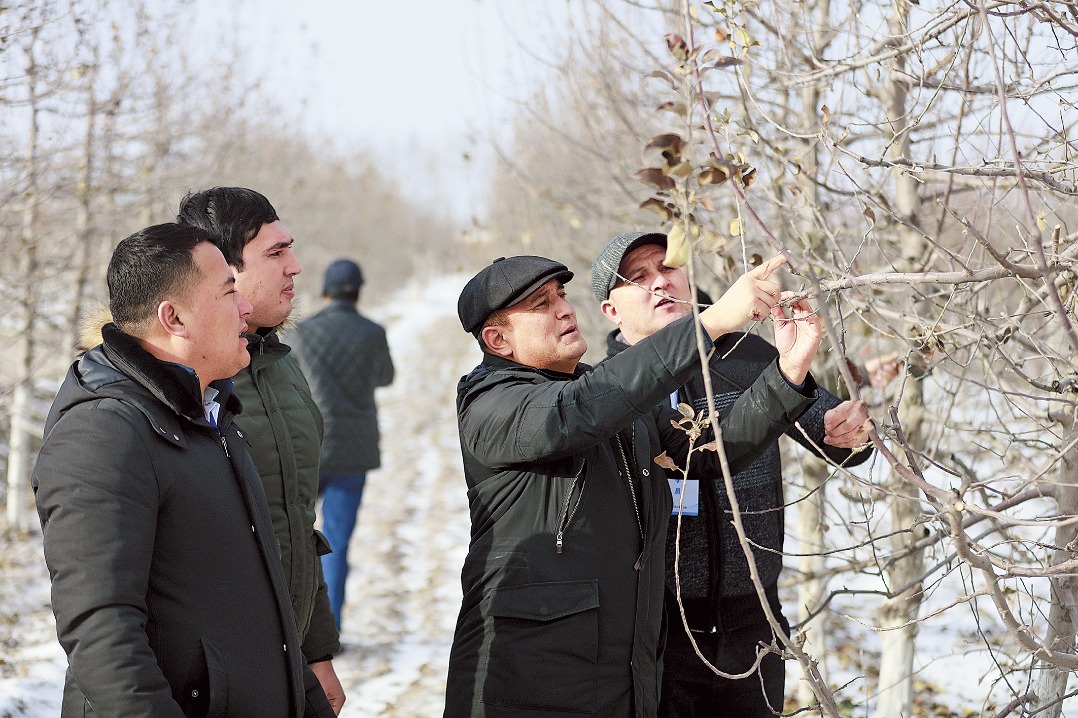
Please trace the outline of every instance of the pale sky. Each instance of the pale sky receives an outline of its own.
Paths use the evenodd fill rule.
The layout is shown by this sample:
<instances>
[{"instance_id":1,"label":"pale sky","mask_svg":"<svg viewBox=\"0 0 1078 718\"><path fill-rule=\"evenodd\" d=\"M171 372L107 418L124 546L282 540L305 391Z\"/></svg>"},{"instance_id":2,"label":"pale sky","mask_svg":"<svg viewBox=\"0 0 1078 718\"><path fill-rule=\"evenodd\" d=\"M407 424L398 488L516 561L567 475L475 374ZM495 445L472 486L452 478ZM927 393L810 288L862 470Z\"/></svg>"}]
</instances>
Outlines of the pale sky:
<instances>
[{"instance_id":1,"label":"pale sky","mask_svg":"<svg viewBox=\"0 0 1078 718\"><path fill-rule=\"evenodd\" d=\"M543 85L548 60L560 56L558 39L566 33L567 0L299 0L251 0L243 7L240 25L249 22L253 32L240 40L249 46L256 71L264 71L274 97L303 114L303 124L322 139L330 138L342 149L371 149L398 178L426 177L435 170L424 161L430 152L438 159L431 195L450 197L455 215L463 220L482 210L482 194L486 186L487 138L496 135L507 140L506 126L516 104ZM215 0L202 4L210 13L222 11ZM306 96L306 107L296 104ZM465 152L474 159L463 162Z\"/></svg>"}]
</instances>

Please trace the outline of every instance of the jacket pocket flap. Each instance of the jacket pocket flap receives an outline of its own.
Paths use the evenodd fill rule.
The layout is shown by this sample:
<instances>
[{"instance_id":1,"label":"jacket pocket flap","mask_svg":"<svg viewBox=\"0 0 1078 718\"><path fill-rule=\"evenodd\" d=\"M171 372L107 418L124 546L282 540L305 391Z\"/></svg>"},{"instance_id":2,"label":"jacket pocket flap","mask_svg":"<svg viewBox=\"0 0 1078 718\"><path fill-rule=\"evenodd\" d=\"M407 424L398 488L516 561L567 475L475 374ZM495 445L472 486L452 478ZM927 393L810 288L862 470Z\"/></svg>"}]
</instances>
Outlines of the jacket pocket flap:
<instances>
[{"instance_id":1,"label":"jacket pocket flap","mask_svg":"<svg viewBox=\"0 0 1078 718\"><path fill-rule=\"evenodd\" d=\"M314 535L315 546L317 555L320 556L332 553L332 549L330 544L326 537L322 533L321 531L315 530Z\"/></svg>"},{"instance_id":2,"label":"jacket pocket flap","mask_svg":"<svg viewBox=\"0 0 1078 718\"><path fill-rule=\"evenodd\" d=\"M490 614L497 617L525 619L537 621L549 621L569 615L598 608L599 603L597 578L588 580L557 582L500 587L493 592L490 601Z\"/></svg>"}]
</instances>

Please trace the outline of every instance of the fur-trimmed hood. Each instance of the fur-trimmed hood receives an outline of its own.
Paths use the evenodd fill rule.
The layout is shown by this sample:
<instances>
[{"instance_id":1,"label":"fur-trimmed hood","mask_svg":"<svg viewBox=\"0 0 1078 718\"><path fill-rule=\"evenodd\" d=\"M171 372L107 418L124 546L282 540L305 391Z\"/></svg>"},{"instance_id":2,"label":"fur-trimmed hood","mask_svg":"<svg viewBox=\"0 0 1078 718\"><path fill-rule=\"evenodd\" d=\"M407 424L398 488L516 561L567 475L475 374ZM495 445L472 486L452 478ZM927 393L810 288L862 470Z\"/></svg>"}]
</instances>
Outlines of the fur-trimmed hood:
<instances>
[{"instance_id":1,"label":"fur-trimmed hood","mask_svg":"<svg viewBox=\"0 0 1078 718\"><path fill-rule=\"evenodd\" d=\"M94 307L84 315L79 327L79 339L78 344L75 348L80 356L103 342L102 331L105 325L112 322L111 310L106 306L99 305Z\"/></svg>"}]
</instances>

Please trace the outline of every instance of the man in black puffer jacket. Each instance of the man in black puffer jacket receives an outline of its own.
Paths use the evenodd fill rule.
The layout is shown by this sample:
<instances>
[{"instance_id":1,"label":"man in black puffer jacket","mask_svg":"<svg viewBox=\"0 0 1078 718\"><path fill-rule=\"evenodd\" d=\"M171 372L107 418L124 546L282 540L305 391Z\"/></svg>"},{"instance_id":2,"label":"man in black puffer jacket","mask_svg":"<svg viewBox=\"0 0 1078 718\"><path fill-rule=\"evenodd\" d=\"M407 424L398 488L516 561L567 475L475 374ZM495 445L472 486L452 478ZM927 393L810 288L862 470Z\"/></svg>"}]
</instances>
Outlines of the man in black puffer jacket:
<instances>
[{"instance_id":1,"label":"man in black puffer jacket","mask_svg":"<svg viewBox=\"0 0 1078 718\"><path fill-rule=\"evenodd\" d=\"M174 225L157 225L119 242L108 268L108 281L113 321L102 329L103 340L71 367L51 409L32 480L51 580L57 635L69 658L61 715L66 717L163 718L190 716L333 717L317 678L303 660L266 498L234 416L240 410L228 379L250 361L243 332L252 306L236 292L233 274L208 232Z\"/></svg>"},{"instance_id":2,"label":"man in black puffer jacket","mask_svg":"<svg viewBox=\"0 0 1078 718\"><path fill-rule=\"evenodd\" d=\"M661 400L698 370L696 329L690 317L674 323L593 370L578 363L586 348L562 285L574 276L563 264L539 257L514 257L495 261L466 284L457 306L463 328L479 340L485 358L458 386L458 422L471 511L472 537L462 573L463 600L450 657L445 716L502 718L646 718L656 716L662 660L666 530L672 505L665 474L653 461L662 449L683 463L689 440L659 407ZM781 352L722 420L724 448L732 467L741 467L786 429L817 396L808 368L820 340L819 323L806 302L797 302L788 320L776 306L781 294L768 277L783 261L780 256L739 279L714 307L699 316L705 344L757 316L776 315ZM700 450L693 463L714 469L718 462L716 452Z\"/></svg>"},{"instance_id":3,"label":"man in black puffer jacket","mask_svg":"<svg viewBox=\"0 0 1078 718\"><path fill-rule=\"evenodd\" d=\"M685 501L675 502L674 517L681 503L679 579L686 618L692 635L709 662L725 673L743 673L754 665L758 643L771 643L774 637L750 578L749 567L730 517L731 508L721 471L672 486ZM684 271L664 266L666 235L636 232L619 235L606 244L593 265L592 287L604 314L619 327L608 336L608 357L614 357L691 312L689 285ZM668 532L666 579L670 633L666 650L660 713L664 718L722 714L768 717L783 710L784 662L770 653L761 662L760 673L738 681L716 676L697 656L685 632L675 596L674 549L678 520L672 517ZM760 548L753 556L772 611L788 633L789 627L781 613L777 584L782 565L784 503L779 449L776 434L759 455L732 477L747 539ZM871 453L852 450L866 443L869 418L862 402L843 402L821 388L816 399L785 434L834 464L850 466L862 463ZM718 339L709 365L716 409L722 417L779 355L774 346L758 336L737 332ZM696 370L669 398L669 404L686 403L699 412L708 410L702 373Z\"/></svg>"}]
</instances>

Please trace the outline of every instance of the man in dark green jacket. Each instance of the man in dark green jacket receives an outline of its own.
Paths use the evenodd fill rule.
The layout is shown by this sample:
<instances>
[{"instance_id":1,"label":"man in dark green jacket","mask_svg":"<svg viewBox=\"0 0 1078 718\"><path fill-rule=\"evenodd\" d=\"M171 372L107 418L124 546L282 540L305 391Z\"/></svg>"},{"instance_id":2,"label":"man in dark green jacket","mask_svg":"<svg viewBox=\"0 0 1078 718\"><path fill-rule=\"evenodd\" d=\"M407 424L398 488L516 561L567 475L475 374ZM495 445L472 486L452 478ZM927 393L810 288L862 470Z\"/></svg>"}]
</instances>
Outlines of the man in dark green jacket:
<instances>
[{"instance_id":1,"label":"man in dark green jacket","mask_svg":"<svg viewBox=\"0 0 1078 718\"><path fill-rule=\"evenodd\" d=\"M663 447L683 466L689 439L656 406L699 367L695 327L690 317L676 322L593 370L578 363L587 348L563 288L573 275L564 265L537 256L497 260L470 280L458 300L458 314L464 329L477 337L484 352L484 361L458 384L458 422L471 511L471 543L462 573L463 600L450 658L445 715L502 718L647 717L656 715L660 682L666 528L672 504L665 474L653 461ZM790 426L817 395L808 367L821 339L819 324L805 301L796 302L788 319L777 305L781 292L767 277L783 262L779 256L739 279L715 306L699 316L705 343L769 313L776 318L780 355L721 421L725 453L734 471ZM718 460L715 451L694 453L693 462L713 467Z\"/></svg>"},{"instance_id":2,"label":"man in dark green jacket","mask_svg":"<svg viewBox=\"0 0 1078 718\"><path fill-rule=\"evenodd\" d=\"M113 322L104 326L101 340L71 367L51 409L33 483L51 581L57 635L69 657L61 715L65 717L180 718L184 716L333 716L319 683L303 660L263 489L233 416L239 408L228 379L250 361L243 335L251 306L236 290L232 272L207 232L174 224L149 227L120 242L109 264L108 283Z\"/></svg>"},{"instance_id":3,"label":"man in dark green jacket","mask_svg":"<svg viewBox=\"0 0 1078 718\"><path fill-rule=\"evenodd\" d=\"M252 303L249 339L250 365L234 377L235 392L244 409L238 423L245 432L267 496L304 654L338 714L345 698L331 660L341 646L318 556L330 549L324 538L314 528L323 422L298 363L277 335L277 328L290 316L295 290L294 278L302 270L292 250L294 240L267 199L253 190L233 187L218 187L188 195L181 203L177 222L210 231L235 274L237 290Z\"/></svg>"}]
</instances>

